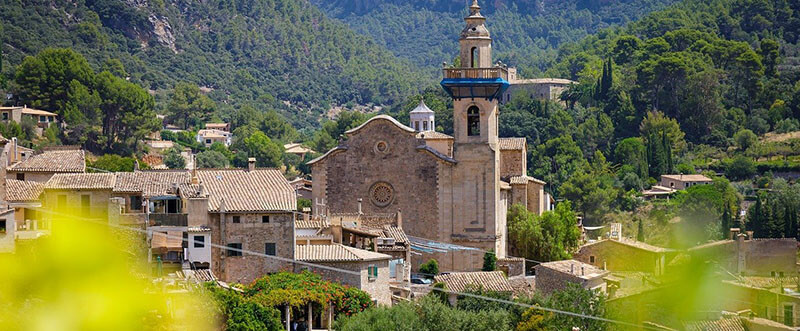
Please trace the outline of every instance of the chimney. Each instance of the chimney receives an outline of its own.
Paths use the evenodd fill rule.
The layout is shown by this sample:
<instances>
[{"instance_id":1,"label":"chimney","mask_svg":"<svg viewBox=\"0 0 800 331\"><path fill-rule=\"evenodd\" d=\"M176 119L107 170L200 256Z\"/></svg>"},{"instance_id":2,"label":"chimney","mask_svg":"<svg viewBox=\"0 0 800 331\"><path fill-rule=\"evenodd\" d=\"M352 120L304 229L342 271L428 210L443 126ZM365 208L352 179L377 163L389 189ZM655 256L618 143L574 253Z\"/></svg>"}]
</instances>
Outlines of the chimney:
<instances>
[{"instance_id":1,"label":"chimney","mask_svg":"<svg viewBox=\"0 0 800 331\"><path fill-rule=\"evenodd\" d=\"M570 264L570 274L574 274L574 264Z\"/></svg>"},{"instance_id":2,"label":"chimney","mask_svg":"<svg viewBox=\"0 0 800 331\"><path fill-rule=\"evenodd\" d=\"M737 236L740 232L740 228L731 228L729 234L729 239L732 240L736 240L737 238Z\"/></svg>"},{"instance_id":3,"label":"chimney","mask_svg":"<svg viewBox=\"0 0 800 331\"><path fill-rule=\"evenodd\" d=\"M12 156L9 159L10 163L13 163L17 161L18 155L18 150L17 137L13 137L11 138L12 146L11 152Z\"/></svg>"},{"instance_id":4,"label":"chimney","mask_svg":"<svg viewBox=\"0 0 800 331\"><path fill-rule=\"evenodd\" d=\"M255 158L251 157L249 158L248 159L248 171L252 171L255 170L256 160Z\"/></svg>"},{"instance_id":5,"label":"chimney","mask_svg":"<svg viewBox=\"0 0 800 331\"><path fill-rule=\"evenodd\" d=\"M137 160L135 160L134 165L134 172L139 171L140 169L139 161Z\"/></svg>"},{"instance_id":6,"label":"chimney","mask_svg":"<svg viewBox=\"0 0 800 331\"><path fill-rule=\"evenodd\" d=\"M747 236L746 239L747 240L752 240L753 238L753 236L754 232L752 231L746 231Z\"/></svg>"},{"instance_id":7,"label":"chimney","mask_svg":"<svg viewBox=\"0 0 800 331\"><path fill-rule=\"evenodd\" d=\"M358 214L361 215L363 214L362 209L362 199L360 198L357 199L358 207Z\"/></svg>"},{"instance_id":8,"label":"chimney","mask_svg":"<svg viewBox=\"0 0 800 331\"><path fill-rule=\"evenodd\" d=\"M402 215L401 211L398 209L396 216L396 226L401 229L402 229L403 222Z\"/></svg>"}]
</instances>

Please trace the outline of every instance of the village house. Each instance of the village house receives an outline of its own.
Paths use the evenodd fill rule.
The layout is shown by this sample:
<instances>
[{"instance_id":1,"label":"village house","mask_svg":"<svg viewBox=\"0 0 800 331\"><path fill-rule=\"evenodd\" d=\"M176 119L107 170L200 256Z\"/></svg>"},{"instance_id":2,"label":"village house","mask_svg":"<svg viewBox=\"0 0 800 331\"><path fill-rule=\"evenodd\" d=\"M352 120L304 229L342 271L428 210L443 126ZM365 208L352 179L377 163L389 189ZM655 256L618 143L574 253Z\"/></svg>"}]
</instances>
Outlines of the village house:
<instances>
[{"instance_id":1,"label":"village house","mask_svg":"<svg viewBox=\"0 0 800 331\"><path fill-rule=\"evenodd\" d=\"M290 154L298 156L301 160L305 159L305 155L316 153L311 148L306 147L299 143L290 143L284 145L284 151L286 154Z\"/></svg>"},{"instance_id":2,"label":"village house","mask_svg":"<svg viewBox=\"0 0 800 331\"><path fill-rule=\"evenodd\" d=\"M62 146L46 148L39 152L24 155L19 152L20 147L16 145L16 138L12 140L7 160L6 174L5 178L30 181L34 181L43 183L48 181L54 174L65 173L83 173L86 169L85 152L76 146Z\"/></svg>"},{"instance_id":3,"label":"village house","mask_svg":"<svg viewBox=\"0 0 800 331\"><path fill-rule=\"evenodd\" d=\"M475 272L457 272L446 274L438 275L433 278L436 283L443 283L445 290L453 293L447 293L448 300L452 306L457 304L458 293L478 290L489 291L511 295L515 291L502 271L477 271Z\"/></svg>"},{"instance_id":4,"label":"village house","mask_svg":"<svg viewBox=\"0 0 800 331\"><path fill-rule=\"evenodd\" d=\"M196 138L197 142L202 143L208 149L213 143L218 142L228 147L231 145L233 135L229 132L216 129L202 129L197 132Z\"/></svg>"},{"instance_id":5,"label":"village house","mask_svg":"<svg viewBox=\"0 0 800 331\"><path fill-rule=\"evenodd\" d=\"M550 78L522 79L517 76L516 68L508 68L509 74L509 79L510 87L503 93L502 103L510 102L513 95L519 91L525 91L531 95L534 99L562 102L560 99L562 93L572 84L577 84L577 82L568 79Z\"/></svg>"},{"instance_id":6,"label":"village house","mask_svg":"<svg viewBox=\"0 0 800 331\"><path fill-rule=\"evenodd\" d=\"M562 260L543 263L534 267L536 276L535 287L536 291L546 295L549 295L556 291L565 289L569 283L576 284L585 289L606 293L606 283L605 278L610 272L598 268L592 265L575 260Z\"/></svg>"},{"instance_id":7,"label":"village house","mask_svg":"<svg viewBox=\"0 0 800 331\"><path fill-rule=\"evenodd\" d=\"M683 190L695 185L709 184L712 183L712 179L700 174L682 174L672 175L664 174L666 175L661 175L660 186L672 189L679 190Z\"/></svg>"},{"instance_id":8,"label":"village house","mask_svg":"<svg viewBox=\"0 0 800 331\"><path fill-rule=\"evenodd\" d=\"M250 158L248 169L221 169L197 170L197 175L203 188L201 192L207 194L207 219L190 222L190 226L208 226L211 230L211 243L228 247L229 251L216 247L211 248L212 270L217 277L227 282L248 283L263 275L291 268L290 260L295 256L295 238L294 227L297 204L295 191L278 169L255 169L255 159ZM240 250L261 252L274 258L244 254Z\"/></svg>"},{"instance_id":9,"label":"village house","mask_svg":"<svg viewBox=\"0 0 800 331\"><path fill-rule=\"evenodd\" d=\"M298 198L301 198L310 200L313 198L312 193L313 184L311 180L302 177L298 177L293 180L289 182L295 189Z\"/></svg>"},{"instance_id":10,"label":"village house","mask_svg":"<svg viewBox=\"0 0 800 331\"><path fill-rule=\"evenodd\" d=\"M174 141L164 140L147 140L145 143L149 150L149 154L155 154L159 155L163 152L174 147L175 145Z\"/></svg>"},{"instance_id":11,"label":"village house","mask_svg":"<svg viewBox=\"0 0 800 331\"><path fill-rule=\"evenodd\" d=\"M435 257L443 270L460 271L480 270L482 263L482 251L494 250L499 258L505 258L507 250L506 213L513 201L525 201L529 210L540 214L545 210L543 182L528 177L525 163L526 147L517 140L508 143L512 149L506 155L513 155L514 159L507 159L503 152L506 139L498 136L498 105L503 92L508 86L508 70L503 66L492 64L491 39L478 5L474 2L459 40L462 67L445 67L441 84L453 100L453 121L454 133L452 137L435 131L435 119L422 101L418 106L409 127L386 115L375 116L359 126L345 132L347 139L320 157L307 163L313 168L313 215L357 213L359 199L363 201L362 212L367 215L386 214L398 210L403 210L403 229L407 235L476 248L454 252L426 251L413 255L415 268L423 261ZM516 192L509 182L512 178L519 182Z\"/></svg>"},{"instance_id":12,"label":"village house","mask_svg":"<svg viewBox=\"0 0 800 331\"><path fill-rule=\"evenodd\" d=\"M205 123L205 129L218 130L226 132L230 132L230 124L228 123Z\"/></svg>"},{"instance_id":13,"label":"village house","mask_svg":"<svg viewBox=\"0 0 800 331\"><path fill-rule=\"evenodd\" d=\"M324 279L355 287L369 293L375 303L381 305L391 305L391 292L389 288L390 279L389 266L389 261L392 257L385 254L355 248L339 244L332 244L328 245L296 245L294 258L298 261L311 263L356 272L357 274L346 273L336 270L315 267L303 264L295 264L294 272L299 272L303 270L308 270L320 274Z\"/></svg>"},{"instance_id":14,"label":"village house","mask_svg":"<svg viewBox=\"0 0 800 331\"><path fill-rule=\"evenodd\" d=\"M617 271L636 271L649 273L655 276L659 276L664 274L666 266L676 254L674 250L655 246L634 240L625 238L609 238L587 243L580 247L578 252L573 257L574 259L604 270Z\"/></svg>"},{"instance_id":15,"label":"village house","mask_svg":"<svg viewBox=\"0 0 800 331\"><path fill-rule=\"evenodd\" d=\"M50 226L49 222L41 217L42 213L38 209L42 207L41 196L44 190L44 184L32 181L24 181L13 179L6 179L6 193L5 202L8 203L8 207L14 209L15 233L15 239L20 240L24 240L37 239L50 233Z\"/></svg>"},{"instance_id":16,"label":"village house","mask_svg":"<svg viewBox=\"0 0 800 331\"><path fill-rule=\"evenodd\" d=\"M50 125L58 125L58 120L57 122L58 115L54 113L42 110L30 108L26 106L18 107L20 106L12 106L10 107L0 107L0 122L7 124L10 122L21 124L25 121L29 121L36 124L35 133L40 136L41 136L44 130L50 127Z\"/></svg>"},{"instance_id":17,"label":"village house","mask_svg":"<svg viewBox=\"0 0 800 331\"><path fill-rule=\"evenodd\" d=\"M6 209L1 211L0 212L0 253L11 253L15 252L16 248L15 233L15 213L14 209Z\"/></svg>"},{"instance_id":18,"label":"village house","mask_svg":"<svg viewBox=\"0 0 800 331\"><path fill-rule=\"evenodd\" d=\"M743 233L737 228L732 228L727 239L711 242L693 247L688 250L688 254L694 259L705 261L714 261L726 270L737 275L746 276L760 276L781 277L797 274L797 240L793 238L753 238L753 231L747 231Z\"/></svg>"}]
</instances>

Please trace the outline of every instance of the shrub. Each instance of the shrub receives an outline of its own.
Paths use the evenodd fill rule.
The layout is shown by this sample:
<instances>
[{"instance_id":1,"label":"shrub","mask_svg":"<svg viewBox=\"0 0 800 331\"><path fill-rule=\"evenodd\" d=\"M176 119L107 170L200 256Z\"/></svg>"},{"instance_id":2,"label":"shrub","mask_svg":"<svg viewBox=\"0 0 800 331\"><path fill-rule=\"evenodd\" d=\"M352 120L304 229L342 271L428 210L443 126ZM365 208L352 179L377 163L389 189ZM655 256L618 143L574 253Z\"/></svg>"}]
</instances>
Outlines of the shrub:
<instances>
[{"instance_id":1,"label":"shrub","mask_svg":"<svg viewBox=\"0 0 800 331\"><path fill-rule=\"evenodd\" d=\"M429 259L428 261L422 264L421 264L419 269L420 273L427 274L424 276L431 277L431 279L434 275L438 275L439 271L438 263L437 260L433 259Z\"/></svg>"},{"instance_id":2,"label":"shrub","mask_svg":"<svg viewBox=\"0 0 800 331\"><path fill-rule=\"evenodd\" d=\"M739 180L751 177L753 175L756 173L756 168L755 164L753 160L747 157L739 155L735 157L726 164L725 168L725 172L726 176L730 178Z\"/></svg>"}]
</instances>

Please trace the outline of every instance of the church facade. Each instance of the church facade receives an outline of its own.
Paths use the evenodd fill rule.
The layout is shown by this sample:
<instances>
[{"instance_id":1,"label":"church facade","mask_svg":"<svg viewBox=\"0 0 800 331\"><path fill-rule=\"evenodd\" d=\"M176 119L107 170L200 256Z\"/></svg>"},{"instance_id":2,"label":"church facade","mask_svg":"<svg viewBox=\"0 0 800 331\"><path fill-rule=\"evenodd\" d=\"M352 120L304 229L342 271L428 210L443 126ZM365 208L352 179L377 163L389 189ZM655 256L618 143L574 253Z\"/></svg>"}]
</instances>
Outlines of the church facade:
<instances>
[{"instance_id":1,"label":"church facade","mask_svg":"<svg viewBox=\"0 0 800 331\"><path fill-rule=\"evenodd\" d=\"M442 271L467 271L481 269L484 251L495 251L499 259L505 258L507 249L507 230L506 219L508 208L515 203L524 204L531 212L542 213L550 204L543 190L544 182L528 176L526 172L527 147L524 138L499 138L498 103L509 84L507 67L491 64L491 38L478 4L474 0L459 40L461 67L448 67L443 70L444 77L441 84L453 99L453 136L435 131L435 115L423 102L410 113L409 127L386 115L375 116L359 126L346 132L346 139L322 156L309 162L312 168L314 212L317 217L340 213L386 214L400 211L403 216L403 229L410 237L474 248L478 250L421 250L414 254L413 268L429 258L436 258Z\"/></svg>"}]
</instances>

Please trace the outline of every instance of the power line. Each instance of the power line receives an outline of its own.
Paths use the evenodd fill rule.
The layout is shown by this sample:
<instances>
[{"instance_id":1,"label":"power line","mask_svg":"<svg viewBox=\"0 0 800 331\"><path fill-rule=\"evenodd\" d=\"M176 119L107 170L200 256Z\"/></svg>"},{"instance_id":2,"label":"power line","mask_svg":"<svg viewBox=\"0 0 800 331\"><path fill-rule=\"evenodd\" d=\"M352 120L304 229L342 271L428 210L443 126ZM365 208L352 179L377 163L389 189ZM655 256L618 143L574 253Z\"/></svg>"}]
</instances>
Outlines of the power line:
<instances>
[{"instance_id":1,"label":"power line","mask_svg":"<svg viewBox=\"0 0 800 331\"><path fill-rule=\"evenodd\" d=\"M580 318L590 319L620 325L646 329L659 330L654 328L622 321L556 309L552 308L533 305L469 293L454 291L432 287L432 290L441 291L447 293L491 301L528 308L538 309L558 314L562 314ZM284 258L253 251L243 249L239 249L212 243L208 243L209 245L223 250L232 251L269 258L291 263L295 263L311 267L360 276L362 273L339 268L313 263ZM147 234L147 229L139 229L116 224L109 223L83 217L55 212L41 207L31 208L47 213L67 217L71 219L84 221L100 225L104 225L126 230L130 230ZM163 234L168 237L181 239L182 241L193 242L186 238L171 235L167 234Z\"/></svg>"}]
</instances>

